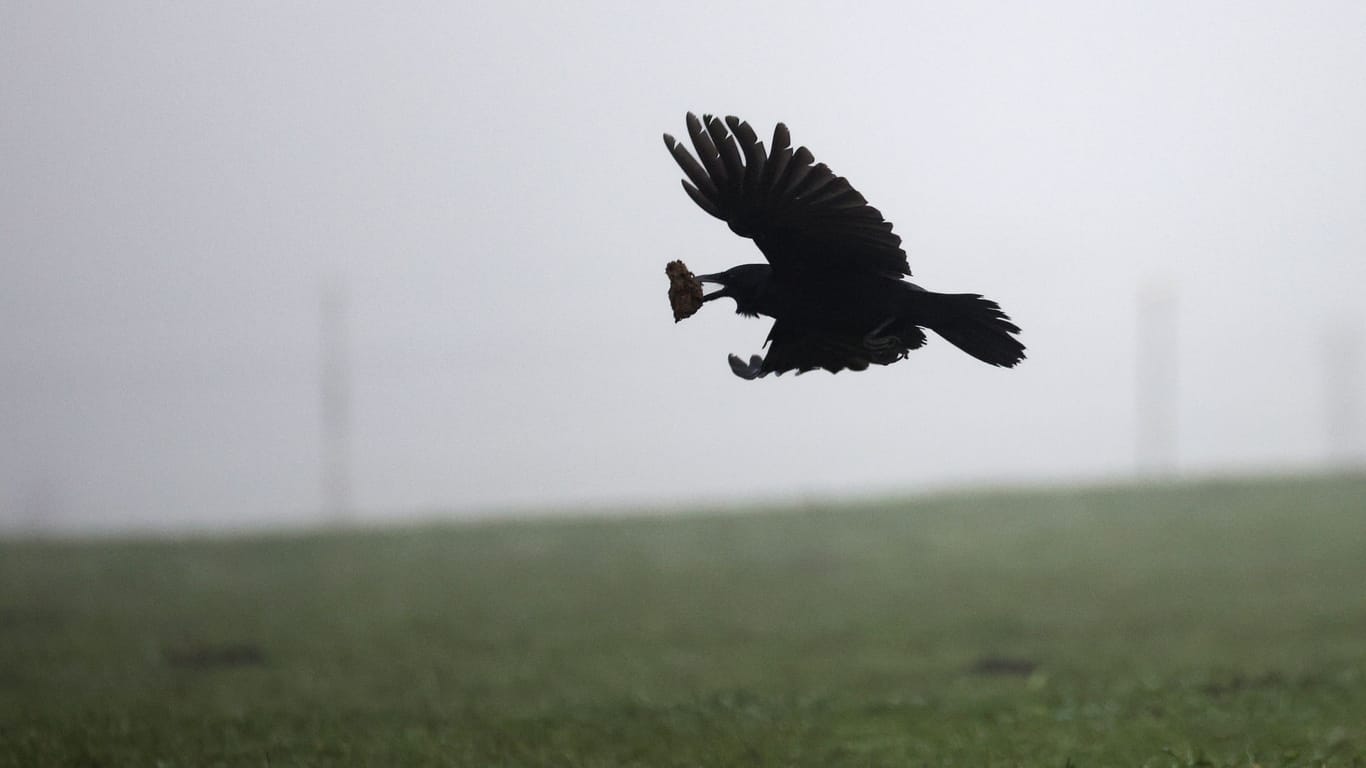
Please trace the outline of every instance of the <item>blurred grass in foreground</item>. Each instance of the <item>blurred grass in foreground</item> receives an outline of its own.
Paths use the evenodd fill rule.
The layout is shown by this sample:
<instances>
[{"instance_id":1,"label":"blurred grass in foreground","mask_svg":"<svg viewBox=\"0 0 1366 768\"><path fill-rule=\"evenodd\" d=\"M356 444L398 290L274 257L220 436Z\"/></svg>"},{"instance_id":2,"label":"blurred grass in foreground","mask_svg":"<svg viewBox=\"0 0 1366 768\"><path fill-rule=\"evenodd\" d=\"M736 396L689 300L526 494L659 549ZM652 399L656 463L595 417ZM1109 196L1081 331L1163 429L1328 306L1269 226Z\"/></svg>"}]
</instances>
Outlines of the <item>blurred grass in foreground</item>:
<instances>
[{"instance_id":1,"label":"blurred grass in foreground","mask_svg":"<svg viewBox=\"0 0 1366 768\"><path fill-rule=\"evenodd\" d=\"M1366 765L1366 477L1339 477L945 496L842 507L667 518L544 520L226 539L0 543L0 765L170 765L851 765Z\"/></svg>"}]
</instances>

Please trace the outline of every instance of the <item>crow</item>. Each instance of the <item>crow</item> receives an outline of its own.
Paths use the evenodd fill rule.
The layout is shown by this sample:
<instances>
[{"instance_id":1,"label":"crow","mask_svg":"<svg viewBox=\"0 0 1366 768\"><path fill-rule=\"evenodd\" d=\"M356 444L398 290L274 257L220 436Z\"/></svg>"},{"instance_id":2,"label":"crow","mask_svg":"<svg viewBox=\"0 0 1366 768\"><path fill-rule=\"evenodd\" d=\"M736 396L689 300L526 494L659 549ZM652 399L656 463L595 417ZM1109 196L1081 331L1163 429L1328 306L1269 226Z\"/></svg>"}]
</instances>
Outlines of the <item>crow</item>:
<instances>
[{"instance_id":1,"label":"crow","mask_svg":"<svg viewBox=\"0 0 1366 768\"><path fill-rule=\"evenodd\" d=\"M911 274L904 250L890 223L844 178L837 176L823 163L817 164L806 146L792 150L788 128L778 122L768 152L749 124L733 117L688 114L685 122L697 157L668 133L663 141L686 176L682 188L703 211L727 223L733 233L753 240L769 263L739 265L722 272L697 276L698 281L722 286L702 298L706 302L725 297L735 299L737 314L748 317L767 316L775 320L766 340L767 354L745 360L730 354L732 372L746 380L787 372L859 370L897 362L926 343L926 327L975 358L993 366L1013 367L1024 359L1024 346L1015 336L1020 330L995 302L976 294L938 294L903 279Z\"/></svg>"}]
</instances>

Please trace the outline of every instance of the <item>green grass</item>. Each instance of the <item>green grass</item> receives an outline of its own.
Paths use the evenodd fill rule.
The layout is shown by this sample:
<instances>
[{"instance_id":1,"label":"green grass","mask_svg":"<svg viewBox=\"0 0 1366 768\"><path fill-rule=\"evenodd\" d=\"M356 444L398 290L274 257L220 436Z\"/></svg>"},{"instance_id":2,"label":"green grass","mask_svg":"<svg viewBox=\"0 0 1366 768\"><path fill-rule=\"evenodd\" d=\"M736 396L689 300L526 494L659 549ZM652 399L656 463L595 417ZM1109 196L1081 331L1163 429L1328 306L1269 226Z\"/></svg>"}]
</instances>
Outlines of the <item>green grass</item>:
<instances>
[{"instance_id":1,"label":"green grass","mask_svg":"<svg viewBox=\"0 0 1366 768\"><path fill-rule=\"evenodd\" d=\"M541 521L221 539L0 543L0 765L461 765L478 766L1361 765L1366 764L1366 477L1213 482L1165 487L995 493L741 515ZM991 656L1034 664L1025 674L980 674L974 667Z\"/></svg>"}]
</instances>

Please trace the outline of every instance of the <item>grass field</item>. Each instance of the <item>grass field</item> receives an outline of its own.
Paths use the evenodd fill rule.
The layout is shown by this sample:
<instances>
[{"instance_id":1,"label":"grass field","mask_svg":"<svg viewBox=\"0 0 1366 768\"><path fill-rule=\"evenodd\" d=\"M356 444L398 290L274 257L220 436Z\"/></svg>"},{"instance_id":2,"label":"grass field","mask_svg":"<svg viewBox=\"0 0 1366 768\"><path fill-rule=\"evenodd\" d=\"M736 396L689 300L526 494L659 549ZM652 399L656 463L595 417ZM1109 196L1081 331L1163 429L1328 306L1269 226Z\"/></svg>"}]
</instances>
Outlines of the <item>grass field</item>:
<instances>
[{"instance_id":1,"label":"grass field","mask_svg":"<svg viewBox=\"0 0 1366 768\"><path fill-rule=\"evenodd\" d=\"M1366 765L1366 477L1212 482L1176 486L955 495L847 507L774 510L753 514L534 521L219 539L0 542L0 765L278 766L335 764L513 766Z\"/></svg>"}]
</instances>

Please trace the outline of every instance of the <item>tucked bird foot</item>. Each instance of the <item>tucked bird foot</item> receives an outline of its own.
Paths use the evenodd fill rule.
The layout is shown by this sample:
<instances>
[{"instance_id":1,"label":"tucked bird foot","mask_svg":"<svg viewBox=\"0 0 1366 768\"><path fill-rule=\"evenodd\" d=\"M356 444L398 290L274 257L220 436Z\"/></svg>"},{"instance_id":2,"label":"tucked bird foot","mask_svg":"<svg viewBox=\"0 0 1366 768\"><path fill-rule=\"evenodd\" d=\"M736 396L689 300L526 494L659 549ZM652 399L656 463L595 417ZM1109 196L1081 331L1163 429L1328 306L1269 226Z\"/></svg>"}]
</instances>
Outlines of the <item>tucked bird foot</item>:
<instances>
[{"instance_id":1,"label":"tucked bird foot","mask_svg":"<svg viewBox=\"0 0 1366 768\"><path fill-rule=\"evenodd\" d=\"M747 363L736 355L732 354L727 357L734 375L747 380L751 380L759 378L765 375L761 370L763 362L763 358L758 355L752 355Z\"/></svg>"},{"instance_id":2,"label":"tucked bird foot","mask_svg":"<svg viewBox=\"0 0 1366 768\"><path fill-rule=\"evenodd\" d=\"M863 341L866 348L877 356L884 357L891 355L892 361L906 358L909 352L904 349L903 343L898 336L884 336L878 335L894 322L895 318L889 318L863 337Z\"/></svg>"}]
</instances>

